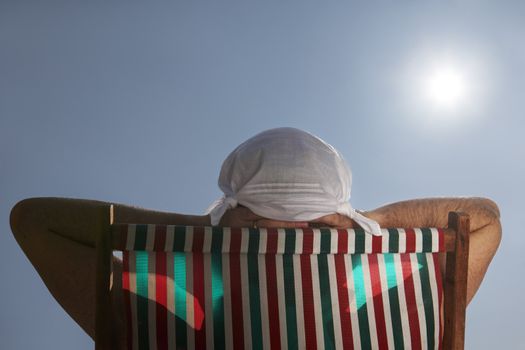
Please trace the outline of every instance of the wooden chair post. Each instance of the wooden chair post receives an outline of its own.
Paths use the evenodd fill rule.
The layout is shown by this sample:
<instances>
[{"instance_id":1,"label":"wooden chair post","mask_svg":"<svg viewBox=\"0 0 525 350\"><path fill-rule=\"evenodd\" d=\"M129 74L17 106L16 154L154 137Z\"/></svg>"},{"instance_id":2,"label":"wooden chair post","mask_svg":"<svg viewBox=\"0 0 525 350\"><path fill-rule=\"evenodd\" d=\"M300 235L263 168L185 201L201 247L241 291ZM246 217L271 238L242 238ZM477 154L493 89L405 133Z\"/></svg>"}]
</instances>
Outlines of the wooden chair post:
<instances>
[{"instance_id":1,"label":"wooden chair post","mask_svg":"<svg viewBox=\"0 0 525 350\"><path fill-rule=\"evenodd\" d=\"M444 307L445 319L445 333L443 343L444 349L464 349L465 325L467 294L468 260L469 244L469 215L462 213L450 212L448 219L448 227L456 232L454 251L447 252L446 261L446 270L444 292L445 303Z\"/></svg>"},{"instance_id":2,"label":"wooden chair post","mask_svg":"<svg viewBox=\"0 0 525 350\"><path fill-rule=\"evenodd\" d=\"M108 206L103 206L100 210L97 220L97 238L96 249L97 253L96 282L96 297L95 344L95 349L115 349L115 338L112 325L112 314L110 290L110 282L112 253L111 226L113 222L113 205Z\"/></svg>"}]
</instances>

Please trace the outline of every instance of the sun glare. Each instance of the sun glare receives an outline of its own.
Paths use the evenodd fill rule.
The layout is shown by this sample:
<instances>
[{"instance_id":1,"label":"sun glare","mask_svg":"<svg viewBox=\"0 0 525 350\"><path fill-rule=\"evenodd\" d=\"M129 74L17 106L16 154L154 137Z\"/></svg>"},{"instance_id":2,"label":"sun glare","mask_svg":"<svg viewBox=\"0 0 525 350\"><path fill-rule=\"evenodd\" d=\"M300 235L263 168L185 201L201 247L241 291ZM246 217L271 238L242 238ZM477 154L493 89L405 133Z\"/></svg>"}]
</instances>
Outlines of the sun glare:
<instances>
[{"instance_id":1,"label":"sun glare","mask_svg":"<svg viewBox=\"0 0 525 350\"><path fill-rule=\"evenodd\" d=\"M409 53L405 62L396 73L399 78L400 96L399 102L407 115L421 123L420 126L434 130L437 125L445 127L471 122L474 118L478 118L486 115L487 105L491 100L492 85L496 86L499 82L494 79L494 72L490 61L483 52L471 49L467 52L462 48L439 49L431 48L422 48L417 51Z\"/></svg>"},{"instance_id":2,"label":"sun glare","mask_svg":"<svg viewBox=\"0 0 525 350\"><path fill-rule=\"evenodd\" d=\"M428 98L436 107L443 108L455 108L460 106L466 97L467 84L464 76L460 70L454 67L445 67L438 67L428 73L428 75L425 81L425 91Z\"/></svg>"}]
</instances>

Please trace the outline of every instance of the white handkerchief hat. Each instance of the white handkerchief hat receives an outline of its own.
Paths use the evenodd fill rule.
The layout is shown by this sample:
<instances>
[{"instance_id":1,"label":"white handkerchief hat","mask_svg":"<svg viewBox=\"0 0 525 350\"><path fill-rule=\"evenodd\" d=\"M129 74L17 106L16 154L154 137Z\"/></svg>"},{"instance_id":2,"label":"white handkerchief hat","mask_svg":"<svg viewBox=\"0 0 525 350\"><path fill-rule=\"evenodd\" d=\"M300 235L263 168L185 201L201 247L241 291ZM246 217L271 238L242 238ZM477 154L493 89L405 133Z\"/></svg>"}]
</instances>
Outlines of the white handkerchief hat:
<instances>
[{"instance_id":1,"label":"white handkerchief hat","mask_svg":"<svg viewBox=\"0 0 525 350\"><path fill-rule=\"evenodd\" d=\"M364 216L353 209L349 202L352 177L348 164L336 149L316 136L296 128L277 128L262 132L244 142L231 152L223 163L220 173L218 184L224 195L210 206L207 212L211 216L211 225L217 225L226 211L240 204L248 208L256 214L271 219L286 221L310 221L329 214L338 213L350 217L367 232L376 235L382 235L378 223Z\"/></svg>"}]
</instances>

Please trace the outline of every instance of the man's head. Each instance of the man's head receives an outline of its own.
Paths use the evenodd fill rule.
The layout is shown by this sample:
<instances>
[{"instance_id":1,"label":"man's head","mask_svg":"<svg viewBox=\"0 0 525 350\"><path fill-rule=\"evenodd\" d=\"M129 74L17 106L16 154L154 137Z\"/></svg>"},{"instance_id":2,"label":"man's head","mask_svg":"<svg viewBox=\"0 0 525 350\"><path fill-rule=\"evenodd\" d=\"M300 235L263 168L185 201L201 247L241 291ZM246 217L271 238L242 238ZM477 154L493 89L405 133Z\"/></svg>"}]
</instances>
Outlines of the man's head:
<instances>
[{"instance_id":1,"label":"man's head","mask_svg":"<svg viewBox=\"0 0 525 350\"><path fill-rule=\"evenodd\" d=\"M337 213L353 219L368 231L378 233L378 225L355 212L350 205L351 171L345 160L336 149L316 136L295 128L278 128L261 132L238 146L224 161L219 178L219 186L225 195L210 208L212 224L216 225L227 210L240 204L261 217L288 222L301 222L314 221L324 216Z\"/></svg>"}]
</instances>

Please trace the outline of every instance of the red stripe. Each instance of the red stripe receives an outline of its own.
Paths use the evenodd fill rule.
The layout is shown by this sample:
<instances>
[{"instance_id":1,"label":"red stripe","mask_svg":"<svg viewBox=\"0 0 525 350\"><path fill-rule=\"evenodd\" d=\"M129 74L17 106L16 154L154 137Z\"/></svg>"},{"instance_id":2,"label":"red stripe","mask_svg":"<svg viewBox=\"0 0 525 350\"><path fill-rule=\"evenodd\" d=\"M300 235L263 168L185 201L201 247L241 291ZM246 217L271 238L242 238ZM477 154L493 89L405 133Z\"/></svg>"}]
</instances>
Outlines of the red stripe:
<instances>
[{"instance_id":1,"label":"red stripe","mask_svg":"<svg viewBox=\"0 0 525 350\"><path fill-rule=\"evenodd\" d=\"M233 343L234 349L244 349L244 331L243 326L242 293L241 275L240 266L240 256L238 253L240 251L242 234L242 230L232 228L231 232L230 251L236 253L230 254L230 279L231 301Z\"/></svg>"},{"instance_id":2,"label":"red stripe","mask_svg":"<svg viewBox=\"0 0 525 350\"><path fill-rule=\"evenodd\" d=\"M231 228L230 250L230 253L239 253L241 249L242 237L242 230L238 228Z\"/></svg>"},{"instance_id":3,"label":"red stripe","mask_svg":"<svg viewBox=\"0 0 525 350\"><path fill-rule=\"evenodd\" d=\"M231 234L230 243L229 253L240 253L241 248L242 236L242 230L238 228L231 228L230 233Z\"/></svg>"},{"instance_id":4,"label":"red stripe","mask_svg":"<svg viewBox=\"0 0 525 350\"><path fill-rule=\"evenodd\" d=\"M315 319L314 306L312 282L312 273L311 268L310 255L304 254L300 254L302 284L303 300L305 336L306 344L306 349L316 349L316 336Z\"/></svg>"},{"instance_id":5,"label":"red stripe","mask_svg":"<svg viewBox=\"0 0 525 350\"><path fill-rule=\"evenodd\" d=\"M416 236L414 229L405 229L406 235L406 248L405 252L409 253L410 252L415 252L416 248L416 239L415 234Z\"/></svg>"},{"instance_id":6,"label":"red stripe","mask_svg":"<svg viewBox=\"0 0 525 350\"><path fill-rule=\"evenodd\" d=\"M334 257L339 304L339 309L341 321L341 331L344 349L353 349L353 338L351 325L349 300L348 299L348 283L346 276L345 261L344 263L345 256L337 253ZM339 242L341 242L341 235L339 235Z\"/></svg>"},{"instance_id":7,"label":"red stripe","mask_svg":"<svg viewBox=\"0 0 525 350\"><path fill-rule=\"evenodd\" d=\"M348 247L348 232L345 230L340 229L338 230L337 231L338 235L337 242L338 242L337 253L347 253Z\"/></svg>"},{"instance_id":8,"label":"red stripe","mask_svg":"<svg viewBox=\"0 0 525 350\"><path fill-rule=\"evenodd\" d=\"M411 341L412 349L421 349L421 341L419 323L415 293L414 280L413 282L411 263L410 258L410 254L400 254L401 261L403 274L405 294L408 314L411 337Z\"/></svg>"},{"instance_id":9,"label":"red stripe","mask_svg":"<svg viewBox=\"0 0 525 350\"><path fill-rule=\"evenodd\" d=\"M266 267L267 287L268 308L269 318L270 344L272 349L280 349L281 347L280 341L281 337L280 334L278 300L277 282L276 271L276 254L265 254ZM276 229L268 229L267 248L267 252L276 252L277 248L278 238Z\"/></svg>"},{"instance_id":10,"label":"red stripe","mask_svg":"<svg viewBox=\"0 0 525 350\"><path fill-rule=\"evenodd\" d=\"M206 329L204 321L205 316L203 311L205 303L204 284L204 264L202 250L204 238L204 231L203 227L194 227L193 244L193 276L194 308L195 334L195 349L202 349L206 348Z\"/></svg>"},{"instance_id":11,"label":"red stripe","mask_svg":"<svg viewBox=\"0 0 525 350\"><path fill-rule=\"evenodd\" d=\"M439 252L444 252L445 250L445 244L444 233L443 229L438 229L438 232Z\"/></svg>"},{"instance_id":12,"label":"red stripe","mask_svg":"<svg viewBox=\"0 0 525 350\"><path fill-rule=\"evenodd\" d=\"M156 320L157 342L158 350L168 349L167 330L167 299L166 266L166 252L155 252L156 258L155 264L156 270ZM154 242L157 243L157 238Z\"/></svg>"},{"instance_id":13,"label":"red stripe","mask_svg":"<svg viewBox=\"0 0 525 350\"><path fill-rule=\"evenodd\" d=\"M192 250L193 252L202 253L204 240L204 228L202 227L194 227L193 234L193 245Z\"/></svg>"},{"instance_id":14,"label":"red stripe","mask_svg":"<svg viewBox=\"0 0 525 350\"><path fill-rule=\"evenodd\" d=\"M267 246L266 253L275 253L277 252L278 242L278 233L277 229L273 229L269 228L268 230L267 228Z\"/></svg>"},{"instance_id":15,"label":"red stripe","mask_svg":"<svg viewBox=\"0 0 525 350\"><path fill-rule=\"evenodd\" d=\"M127 328L126 337L127 345L128 349L132 349L132 333L131 310L130 294L129 267L129 251L123 251L123 260L122 283L123 297L126 316L126 330Z\"/></svg>"},{"instance_id":16,"label":"red stripe","mask_svg":"<svg viewBox=\"0 0 525 350\"><path fill-rule=\"evenodd\" d=\"M303 254L309 254L313 253L313 230L311 229L303 229Z\"/></svg>"},{"instance_id":17,"label":"red stripe","mask_svg":"<svg viewBox=\"0 0 525 350\"><path fill-rule=\"evenodd\" d=\"M382 236L372 236L372 253L381 253L382 251Z\"/></svg>"},{"instance_id":18,"label":"red stripe","mask_svg":"<svg viewBox=\"0 0 525 350\"><path fill-rule=\"evenodd\" d=\"M376 329L378 341L379 349L388 349L384 308L382 294L382 290L380 274L378 262L377 254L367 254L370 273L372 294L373 296L374 310L376 325L375 329Z\"/></svg>"},{"instance_id":19,"label":"red stripe","mask_svg":"<svg viewBox=\"0 0 525 350\"><path fill-rule=\"evenodd\" d=\"M440 331L439 336L439 349L442 349L443 343L442 345L443 335L443 316L442 312L443 302L442 277L439 259L439 254L431 254L434 262L434 271L436 279L437 284L438 300L439 324Z\"/></svg>"},{"instance_id":20,"label":"red stripe","mask_svg":"<svg viewBox=\"0 0 525 350\"><path fill-rule=\"evenodd\" d=\"M166 230L166 226L164 225L157 225L155 226L154 245L154 251L161 252L165 251Z\"/></svg>"}]
</instances>

